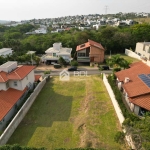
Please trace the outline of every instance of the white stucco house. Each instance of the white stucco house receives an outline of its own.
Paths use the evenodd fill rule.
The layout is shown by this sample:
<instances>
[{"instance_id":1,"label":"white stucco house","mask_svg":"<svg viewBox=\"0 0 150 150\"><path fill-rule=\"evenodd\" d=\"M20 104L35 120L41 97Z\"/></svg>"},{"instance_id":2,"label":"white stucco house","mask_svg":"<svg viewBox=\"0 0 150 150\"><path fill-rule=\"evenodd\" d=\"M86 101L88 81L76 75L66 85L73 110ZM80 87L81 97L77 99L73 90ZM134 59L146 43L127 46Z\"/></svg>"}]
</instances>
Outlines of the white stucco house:
<instances>
[{"instance_id":1,"label":"white stucco house","mask_svg":"<svg viewBox=\"0 0 150 150\"><path fill-rule=\"evenodd\" d=\"M54 42L53 47L51 47L44 52L47 54L42 57L42 61L51 63L52 62L58 62L58 61L60 57L64 58L66 62L70 62L72 60L71 55L72 48L68 48L62 47L62 43L58 42L60 43L55 43Z\"/></svg>"},{"instance_id":2,"label":"white stucco house","mask_svg":"<svg viewBox=\"0 0 150 150\"><path fill-rule=\"evenodd\" d=\"M47 29L44 28L40 28L34 31L36 34L47 34Z\"/></svg>"},{"instance_id":3,"label":"white stucco house","mask_svg":"<svg viewBox=\"0 0 150 150\"><path fill-rule=\"evenodd\" d=\"M17 66L17 62L15 61L10 61L0 66L0 131L3 131L6 126L15 114L17 113L18 109L23 102L24 98L30 89L32 89L34 85L35 79L34 70L35 66L29 66L23 65Z\"/></svg>"},{"instance_id":4,"label":"white stucco house","mask_svg":"<svg viewBox=\"0 0 150 150\"><path fill-rule=\"evenodd\" d=\"M136 43L136 46L135 53L139 55L139 57L140 55L142 59L150 60L150 42L140 42Z\"/></svg>"},{"instance_id":5,"label":"white stucco house","mask_svg":"<svg viewBox=\"0 0 150 150\"><path fill-rule=\"evenodd\" d=\"M13 50L11 49L13 48L4 48L0 49L0 56L3 56L4 57L8 55L12 55Z\"/></svg>"}]
</instances>

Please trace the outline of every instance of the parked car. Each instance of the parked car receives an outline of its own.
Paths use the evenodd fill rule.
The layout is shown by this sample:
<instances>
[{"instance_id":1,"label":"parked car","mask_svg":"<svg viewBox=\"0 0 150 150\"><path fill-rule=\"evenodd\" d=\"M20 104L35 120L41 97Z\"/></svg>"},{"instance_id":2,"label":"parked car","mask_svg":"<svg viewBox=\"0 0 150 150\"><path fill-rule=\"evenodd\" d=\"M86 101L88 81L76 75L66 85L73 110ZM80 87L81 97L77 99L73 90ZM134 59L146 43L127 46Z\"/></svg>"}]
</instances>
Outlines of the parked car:
<instances>
[{"instance_id":1,"label":"parked car","mask_svg":"<svg viewBox=\"0 0 150 150\"><path fill-rule=\"evenodd\" d=\"M68 71L77 71L77 67L75 66L71 66L73 67L68 68Z\"/></svg>"},{"instance_id":2,"label":"parked car","mask_svg":"<svg viewBox=\"0 0 150 150\"><path fill-rule=\"evenodd\" d=\"M56 64L56 62L53 66L55 67L53 68L61 68L61 65L60 64Z\"/></svg>"},{"instance_id":3,"label":"parked car","mask_svg":"<svg viewBox=\"0 0 150 150\"><path fill-rule=\"evenodd\" d=\"M108 66L104 65L106 66L101 66L102 68L102 70L109 70L110 69L109 66Z\"/></svg>"}]
</instances>

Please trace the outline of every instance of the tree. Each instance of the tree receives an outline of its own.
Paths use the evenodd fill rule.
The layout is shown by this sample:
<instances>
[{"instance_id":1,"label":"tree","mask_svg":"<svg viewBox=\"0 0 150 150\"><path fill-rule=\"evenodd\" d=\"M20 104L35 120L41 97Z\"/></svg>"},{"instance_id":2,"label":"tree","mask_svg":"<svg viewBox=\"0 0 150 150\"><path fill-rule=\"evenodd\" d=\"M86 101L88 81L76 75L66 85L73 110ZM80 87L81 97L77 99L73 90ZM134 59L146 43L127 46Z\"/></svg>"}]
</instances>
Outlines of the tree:
<instances>
[{"instance_id":1,"label":"tree","mask_svg":"<svg viewBox=\"0 0 150 150\"><path fill-rule=\"evenodd\" d=\"M58 61L60 63L58 64L64 65L68 64L67 63L64 59L63 57L60 57Z\"/></svg>"},{"instance_id":2,"label":"tree","mask_svg":"<svg viewBox=\"0 0 150 150\"><path fill-rule=\"evenodd\" d=\"M107 59L106 62L108 65L114 68L125 68L123 69L128 68L129 68L130 62L129 62L123 58L119 56L121 55L118 54L113 56L112 57Z\"/></svg>"},{"instance_id":3,"label":"tree","mask_svg":"<svg viewBox=\"0 0 150 150\"><path fill-rule=\"evenodd\" d=\"M72 60L70 64L72 65L70 66L76 66L77 67L78 66L78 62L76 60Z\"/></svg>"}]
</instances>

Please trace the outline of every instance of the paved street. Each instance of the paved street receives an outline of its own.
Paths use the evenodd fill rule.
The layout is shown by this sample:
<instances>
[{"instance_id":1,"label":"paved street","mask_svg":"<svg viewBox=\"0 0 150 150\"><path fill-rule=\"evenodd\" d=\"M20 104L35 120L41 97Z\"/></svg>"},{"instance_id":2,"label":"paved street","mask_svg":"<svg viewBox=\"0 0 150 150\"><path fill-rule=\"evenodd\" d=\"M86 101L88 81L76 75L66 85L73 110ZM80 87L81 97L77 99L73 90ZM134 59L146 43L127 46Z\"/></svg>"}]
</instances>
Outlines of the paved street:
<instances>
[{"instance_id":1,"label":"paved street","mask_svg":"<svg viewBox=\"0 0 150 150\"><path fill-rule=\"evenodd\" d=\"M86 75L84 76L89 75L94 75L102 73L100 72L104 73L108 74L112 73L112 70L107 70L101 71L101 72L97 69L92 69L88 68L90 69L82 68L78 68L78 70L76 71L69 71L70 75L77 75L75 76ZM51 70L51 76L59 76L60 72L64 70L62 69L57 69L59 70ZM44 70L35 70L35 74L43 74L44 72ZM65 70L67 71L67 69L63 69Z\"/></svg>"}]
</instances>

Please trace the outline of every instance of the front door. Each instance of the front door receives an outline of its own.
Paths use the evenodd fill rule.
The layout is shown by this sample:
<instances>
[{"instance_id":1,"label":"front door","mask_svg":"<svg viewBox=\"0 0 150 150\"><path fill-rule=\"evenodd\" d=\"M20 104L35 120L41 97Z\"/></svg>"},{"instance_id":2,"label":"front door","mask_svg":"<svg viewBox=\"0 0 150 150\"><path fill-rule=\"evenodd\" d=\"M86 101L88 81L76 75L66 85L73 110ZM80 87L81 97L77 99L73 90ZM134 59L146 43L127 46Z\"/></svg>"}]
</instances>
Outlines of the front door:
<instances>
[{"instance_id":1,"label":"front door","mask_svg":"<svg viewBox=\"0 0 150 150\"><path fill-rule=\"evenodd\" d=\"M90 62L94 62L94 57L90 57Z\"/></svg>"}]
</instances>

